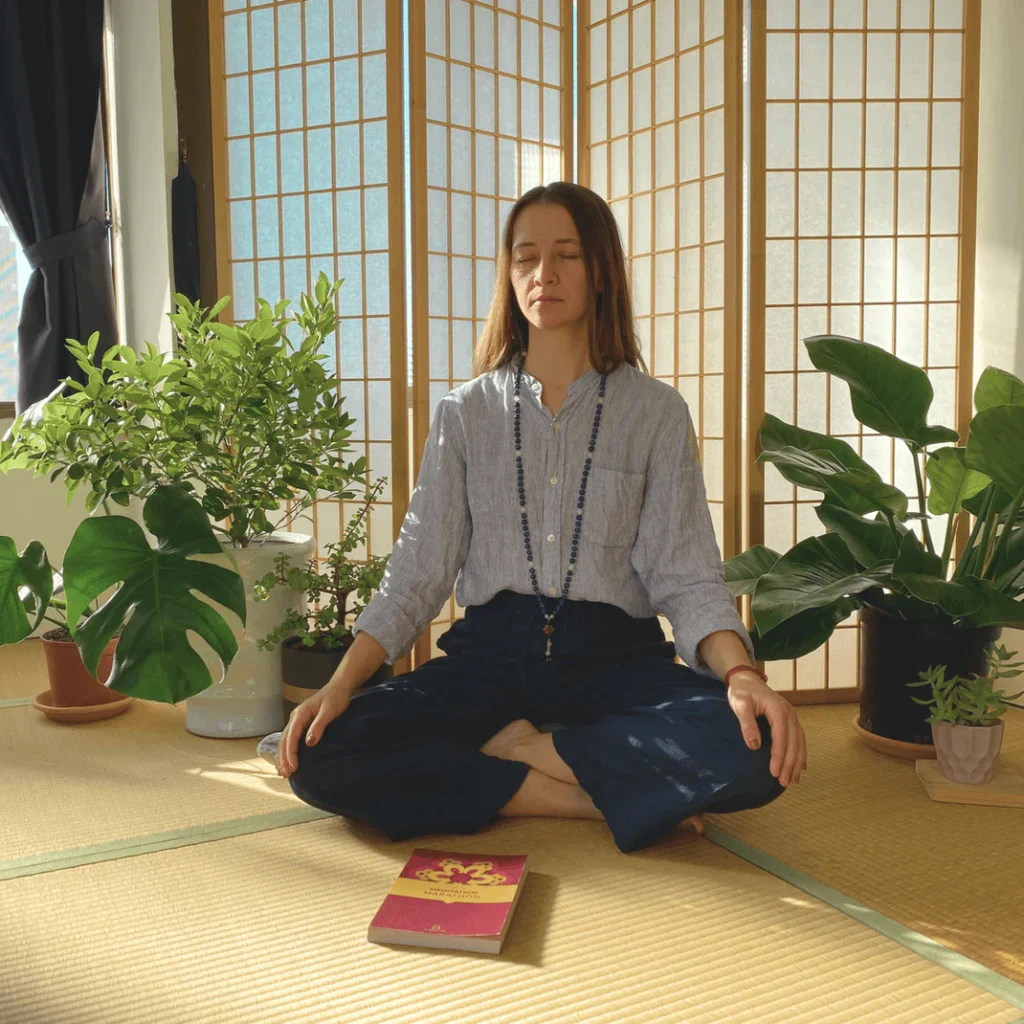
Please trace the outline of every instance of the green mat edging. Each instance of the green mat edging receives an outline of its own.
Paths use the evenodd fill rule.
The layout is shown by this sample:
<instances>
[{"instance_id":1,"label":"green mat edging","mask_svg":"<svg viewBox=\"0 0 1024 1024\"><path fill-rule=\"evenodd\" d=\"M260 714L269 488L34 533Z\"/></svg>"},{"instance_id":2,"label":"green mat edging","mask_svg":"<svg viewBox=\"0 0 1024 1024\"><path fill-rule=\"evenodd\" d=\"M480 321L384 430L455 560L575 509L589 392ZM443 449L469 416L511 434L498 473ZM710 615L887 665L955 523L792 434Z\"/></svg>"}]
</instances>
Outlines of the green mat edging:
<instances>
[{"instance_id":1,"label":"green mat edging","mask_svg":"<svg viewBox=\"0 0 1024 1024\"><path fill-rule=\"evenodd\" d=\"M300 824L336 816L332 813L308 806L294 808L167 832L58 851L46 852L0 862L0 881L8 880L43 873L214 841L291 825Z\"/></svg>"},{"instance_id":2,"label":"green mat edging","mask_svg":"<svg viewBox=\"0 0 1024 1024\"><path fill-rule=\"evenodd\" d=\"M0 700L0 709L11 707L16 707L30 705L33 703L33 698L12 698Z\"/></svg>"},{"instance_id":3,"label":"green mat edging","mask_svg":"<svg viewBox=\"0 0 1024 1024\"><path fill-rule=\"evenodd\" d=\"M745 860L894 941L916 954L949 971L1019 1009L1024 1009L1024 986L914 930L868 907L851 897L784 863L709 822L705 826L704 837ZM1023 1019L1012 1024L1024 1024Z\"/></svg>"}]
</instances>

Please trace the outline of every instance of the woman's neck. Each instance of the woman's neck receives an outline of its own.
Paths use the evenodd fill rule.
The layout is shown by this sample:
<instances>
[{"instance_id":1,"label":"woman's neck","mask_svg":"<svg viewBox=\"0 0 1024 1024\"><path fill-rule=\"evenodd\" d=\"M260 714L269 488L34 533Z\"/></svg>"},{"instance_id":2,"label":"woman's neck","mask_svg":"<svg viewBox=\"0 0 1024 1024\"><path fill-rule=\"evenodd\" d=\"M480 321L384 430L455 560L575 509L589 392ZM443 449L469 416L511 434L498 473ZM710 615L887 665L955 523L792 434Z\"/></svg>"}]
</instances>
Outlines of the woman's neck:
<instances>
[{"instance_id":1,"label":"woman's neck","mask_svg":"<svg viewBox=\"0 0 1024 1024\"><path fill-rule=\"evenodd\" d=\"M587 339L585 334L569 337L551 332L544 333L531 329L530 341L523 369L540 382L543 387L558 391L564 391L576 380L593 368L590 362Z\"/></svg>"}]
</instances>

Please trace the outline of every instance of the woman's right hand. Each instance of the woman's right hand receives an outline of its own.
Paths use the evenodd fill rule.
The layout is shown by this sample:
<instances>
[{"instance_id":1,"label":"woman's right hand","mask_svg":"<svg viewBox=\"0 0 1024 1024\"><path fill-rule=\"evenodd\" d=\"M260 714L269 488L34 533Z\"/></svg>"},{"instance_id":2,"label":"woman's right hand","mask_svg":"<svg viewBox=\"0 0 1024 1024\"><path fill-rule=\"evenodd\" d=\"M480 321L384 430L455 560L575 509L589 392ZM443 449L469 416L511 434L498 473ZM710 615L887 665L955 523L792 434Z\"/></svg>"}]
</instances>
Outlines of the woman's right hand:
<instances>
[{"instance_id":1,"label":"woman's right hand","mask_svg":"<svg viewBox=\"0 0 1024 1024\"><path fill-rule=\"evenodd\" d=\"M286 779L297 768L297 753L300 736L306 731L306 742L309 747L318 741L327 725L345 711L350 703L351 695L347 688L329 684L294 708L284 729L278 747L278 773Z\"/></svg>"}]
</instances>

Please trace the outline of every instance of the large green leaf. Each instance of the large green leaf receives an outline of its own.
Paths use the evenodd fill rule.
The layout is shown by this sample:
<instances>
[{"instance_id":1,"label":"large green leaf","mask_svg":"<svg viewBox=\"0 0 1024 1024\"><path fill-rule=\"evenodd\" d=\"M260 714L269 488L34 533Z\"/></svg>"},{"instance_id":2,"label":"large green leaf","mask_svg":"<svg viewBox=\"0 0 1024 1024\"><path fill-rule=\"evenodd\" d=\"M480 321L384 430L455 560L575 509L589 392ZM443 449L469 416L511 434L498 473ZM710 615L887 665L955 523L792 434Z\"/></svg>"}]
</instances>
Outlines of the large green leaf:
<instances>
[{"instance_id":1,"label":"large green leaf","mask_svg":"<svg viewBox=\"0 0 1024 1024\"><path fill-rule=\"evenodd\" d=\"M847 597L823 607L809 609L792 616L762 636L756 629L752 634L756 658L767 661L799 658L817 649L832 635L837 624L845 619L862 604L856 597Z\"/></svg>"},{"instance_id":2,"label":"large green leaf","mask_svg":"<svg viewBox=\"0 0 1024 1024\"><path fill-rule=\"evenodd\" d=\"M964 501L978 494L991 483L991 479L983 473L967 468L965 458L965 449L958 447L945 447L930 453L926 463L926 474L932 484L928 498L928 511L935 515L956 514L960 512Z\"/></svg>"},{"instance_id":3,"label":"large green leaf","mask_svg":"<svg viewBox=\"0 0 1024 1024\"><path fill-rule=\"evenodd\" d=\"M994 502L990 511L997 511L1001 514L1007 512L1012 502L1012 498L1002 488L994 484L971 498L963 500L962 504L964 509L975 516L980 516L982 512L991 489L995 495Z\"/></svg>"},{"instance_id":4,"label":"large green leaf","mask_svg":"<svg viewBox=\"0 0 1024 1024\"><path fill-rule=\"evenodd\" d=\"M765 414L759 435L762 449L766 451L776 450L785 447L792 447L808 451L829 451L846 469L862 471L880 478L871 465L863 459L849 443L844 440L789 424L771 414Z\"/></svg>"},{"instance_id":5,"label":"large green leaf","mask_svg":"<svg viewBox=\"0 0 1024 1024\"><path fill-rule=\"evenodd\" d=\"M752 594L759 579L774 566L780 557L779 553L763 545L757 545L725 561L724 566L725 581L734 595Z\"/></svg>"},{"instance_id":6,"label":"large green leaf","mask_svg":"<svg viewBox=\"0 0 1024 1024\"><path fill-rule=\"evenodd\" d=\"M892 576L908 593L921 600L939 606L952 618L960 618L978 610L982 604L982 596L973 585L966 582L970 577L956 581L947 581L942 574L942 561L940 557L925 550L915 534L909 533L904 536L898 557L893 567Z\"/></svg>"},{"instance_id":7,"label":"large green leaf","mask_svg":"<svg viewBox=\"0 0 1024 1024\"><path fill-rule=\"evenodd\" d=\"M1024 602L1017 600L998 590L988 581L969 575L961 581L965 586L972 589L978 594L980 601L978 608L964 616L964 624L971 627L1006 626L1019 628L1024 627Z\"/></svg>"},{"instance_id":8,"label":"large green leaf","mask_svg":"<svg viewBox=\"0 0 1024 1024\"><path fill-rule=\"evenodd\" d=\"M192 648L187 632L195 632L208 643L227 669L238 649L231 627L212 606L192 595L194 589L236 614L243 624L246 616L244 585L239 575L224 567L186 556L221 551L202 506L178 486L161 486L144 504L144 524L159 542L154 550L137 523L122 516L101 516L82 521L68 548L63 567L68 603L68 620L76 626L88 604L114 584L122 584L112 597L74 633L87 668L94 673L103 649L126 619L107 686L135 697L175 703L204 691L213 681L201 656Z\"/></svg>"},{"instance_id":9,"label":"large green leaf","mask_svg":"<svg viewBox=\"0 0 1024 1024\"><path fill-rule=\"evenodd\" d=\"M1014 497L1024 491L1024 406L1003 405L990 408L975 415L971 422L966 451L966 467L986 474L1007 493Z\"/></svg>"},{"instance_id":10,"label":"large green leaf","mask_svg":"<svg viewBox=\"0 0 1024 1024\"><path fill-rule=\"evenodd\" d=\"M51 599L53 586L53 575L43 545L38 541L31 541L19 556L13 538L0 535L0 645L15 643L30 635L40 624ZM28 613L33 607L36 613L35 622L30 621Z\"/></svg>"},{"instance_id":11,"label":"large green leaf","mask_svg":"<svg viewBox=\"0 0 1024 1024\"><path fill-rule=\"evenodd\" d=\"M829 504L823 504L814 508L818 518L830 533L838 534L844 541L858 563L865 567L881 561L894 561L899 553L899 546L888 523L881 519L869 520L845 508Z\"/></svg>"},{"instance_id":12,"label":"large green leaf","mask_svg":"<svg viewBox=\"0 0 1024 1024\"><path fill-rule=\"evenodd\" d=\"M769 573L762 576L753 595L751 608L759 634L765 635L786 620L808 609L828 606L845 597L850 597L870 587L885 583L891 578L891 563L884 563L860 572L850 551L841 537L835 534L828 534L822 537L813 537L800 542L779 560Z\"/></svg>"},{"instance_id":13,"label":"large green leaf","mask_svg":"<svg viewBox=\"0 0 1024 1024\"><path fill-rule=\"evenodd\" d=\"M855 339L832 335L823 335L805 339L805 345L813 365L849 383L854 414L861 423L885 435L907 440L922 447L944 441L957 441L960 437L954 429L927 424L927 417L934 395L928 375L921 368L906 362L878 347Z\"/></svg>"},{"instance_id":14,"label":"large green leaf","mask_svg":"<svg viewBox=\"0 0 1024 1024\"><path fill-rule=\"evenodd\" d=\"M1024 406L1024 383L1013 374L995 367L989 366L981 373L976 386L974 399L975 409L979 412L1002 405L1011 405Z\"/></svg>"},{"instance_id":15,"label":"large green leaf","mask_svg":"<svg viewBox=\"0 0 1024 1024\"><path fill-rule=\"evenodd\" d=\"M991 567L992 579L997 589L1004 591L1008 588L1017 586L1016 581L1024 572L1024 522L1012 530L1008 539L997 560L994 559Z\"/></svg>"},{"instance_id":16,"label":"large green leaf","mask_svg":"<svg viewBox=\"0 0 1024 1024\"><path fill-rule=\"evenodd\" d=\"M789 445L762 452L757 461L774 463L786 479L797 485L822 492L826 501L862 513L886 509L898 516L905 515L908 505L907 496L897 488L882 481L873 469L846 469L832 452L825 450L803 450Z\"/></svg>"}]
</instances>

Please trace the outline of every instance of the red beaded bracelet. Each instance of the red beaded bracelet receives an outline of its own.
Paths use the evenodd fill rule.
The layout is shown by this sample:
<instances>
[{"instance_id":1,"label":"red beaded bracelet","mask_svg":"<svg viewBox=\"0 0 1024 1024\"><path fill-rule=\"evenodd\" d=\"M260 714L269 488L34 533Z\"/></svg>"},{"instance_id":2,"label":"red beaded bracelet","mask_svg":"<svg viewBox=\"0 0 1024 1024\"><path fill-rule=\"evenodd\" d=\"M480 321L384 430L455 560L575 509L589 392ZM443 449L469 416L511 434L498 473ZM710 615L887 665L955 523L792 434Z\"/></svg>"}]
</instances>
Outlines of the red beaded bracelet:
<instances>
[{"instance_id":1,"label":"red beaded bracelet","mask_svg":"<svg viewBox=\"0 0 1024 1024\"><path fill-rule=\"evenodd\" d=\"M734 673L746 671L751 672L758 676L761 680L767 683L768 679L766 674L760 671L755 667L747 665L741 664L735 666L727 671L723 679L723 683L728 687L730 678Z\"/></svg>"}]
</instances>

